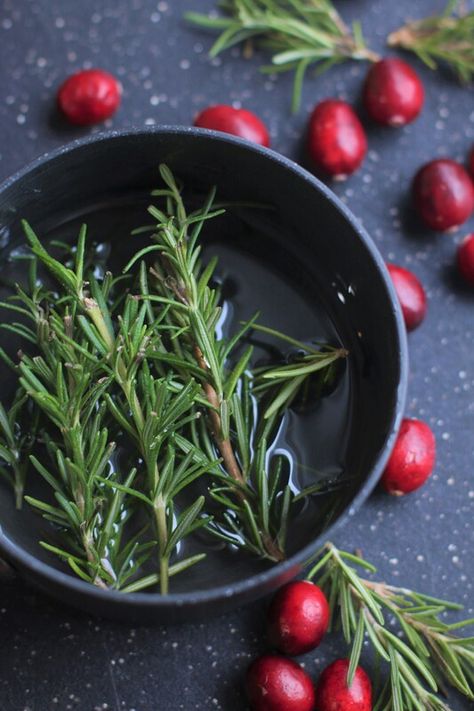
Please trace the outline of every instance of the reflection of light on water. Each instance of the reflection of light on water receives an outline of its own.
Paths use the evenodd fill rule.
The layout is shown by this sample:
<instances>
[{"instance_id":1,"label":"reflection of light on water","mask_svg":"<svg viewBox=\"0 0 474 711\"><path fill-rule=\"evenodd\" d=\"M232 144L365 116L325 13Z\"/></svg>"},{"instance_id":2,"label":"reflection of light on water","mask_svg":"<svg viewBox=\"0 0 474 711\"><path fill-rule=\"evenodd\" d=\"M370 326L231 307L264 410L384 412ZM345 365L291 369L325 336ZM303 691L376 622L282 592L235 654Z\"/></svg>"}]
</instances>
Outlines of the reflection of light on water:
<instances>
[{"instance_id":1,"label":"reflection of light on water","mask_svg":"<svg viewBox=\"0 0 474 711\"><path fill-rule=\"evenodd\" d=\"M230 322L232 319L232 308L230 303L226 299L220 306L221 309L219 317L215 327L216 334L218 339L221 340L225 338L225 327L228 321Z\"/></svg>"},{"instance_id":2,"label":"reflection of light on water","mask_svg":"<svg viewBox=\"0 0 474 711\"><path fill-rule=\"evenodd\" d=\"M8 256L8 261L10 262L19 259L31 258L31 249L28 244L23 244L11 250Z\"/></svg>"},{"instance_id":3,"label":"reflection of light on water","mask_svg":"<svg viewBox=\"0 0 474 711\"><path fill-rule=\"evenodd\" d=\"M282 457L286 460L288 469L288 484L293 494L299 494L299 489L295 484L296 458L294 452L290 449L286 443L286 437L289 420L288 416L285 414L282 419L272 445L268 450L266 460L266 464L267 472L270 471L270 467L271 459L276 456Z\"/></svg>"},{"instance_id":4,"label":"reflection of light on water","mask_svg":"<svg viewBox=\"0 0 474 711\"><path fill-rule=\"evenodd\" d=\"M11 235L9 226L4 226L0 228L0 248L4 248L9 244Z\"/></svg>"}]
</instances>

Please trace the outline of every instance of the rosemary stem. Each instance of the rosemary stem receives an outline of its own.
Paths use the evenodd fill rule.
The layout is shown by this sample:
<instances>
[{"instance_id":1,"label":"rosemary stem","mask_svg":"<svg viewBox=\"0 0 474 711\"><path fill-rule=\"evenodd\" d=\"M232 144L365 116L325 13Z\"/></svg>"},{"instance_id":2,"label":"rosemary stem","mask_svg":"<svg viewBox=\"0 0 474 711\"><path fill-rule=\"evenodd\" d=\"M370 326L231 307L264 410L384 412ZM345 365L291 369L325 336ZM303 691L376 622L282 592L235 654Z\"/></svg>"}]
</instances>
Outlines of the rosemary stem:
<instances>
[{"instance_id":1,"label":"rosemary stem","mask_svg":"<svg viewBox=\"0 0 474 711\"><path fill-rule=\"evenodd\" d=\"M23 501L24 490L24 486L23 482L18 480L18 477L16 477L14 486L15 500L15 505L17 510L21 510Z\"/></svg>"},{"instance_id":2,"label":"rosemary stem","mask_svg":"<svg viewBox=\"0 0 474 711\"><path fill-rule=\"evenodd\" d=\"M245 484L245 480L237 461L230 440L222 437L222 425L219 411L221 403L215 389L208 380L203 386L206 397L211 407L209 415L210 427L210 432L218 448L223 459L224 465L228 473L234 480L240 484ZM195 344L194 351L195 359L201 369L207 373L208 369L202 353L199 347Z\"/></svg>"},{"instance_id":3,"label":"rosemary stem","mask_svg":"<svg viewBox=\"0 0 474 711\"><path fill-rule=\"evenodd\" d=\"M270 558L276 562L280 562L285 560L285 555L281 548L276 544L269 534L262 532L262 539L266 552L269 554Z\"/></svg>"},{"instance_id":4,"label":"rosemary stem","mask_svg":"<svg viewBox=\"0 0 474 711\"><path fill-rule=\"evenodd\" d=\"M209 382L205 382L203 388L208 401L211 406L209 417L209 426L210 432L221 455L227 472L238 484L245 485L245 479L236 458L230 439L222 437L222 425L219 413L220 403L219 398L215 389ZM261 530L262 542L266 552L273 561L280 562L285 559L284 551L276 544L268 533ZM202 353L197 344L194 348L195 358L200 368L207 371L207 367ZM243 501L247 499L244 492L236 486L235 491L237 496Z\"/></svg>"},{"instance_id":5,"label":"rosemary stem","mask_svg":"<svg viewBox=\"0 0 474 711\"><path fill-rule=\"evenodd\" d=\"M83 532L82 539L82 543L91 572L91 577L94 585L107 591L108 587L104 581L100 577L97 573L97 569L96 558L93 551L90 540L86 532Z\"/></svg>"},{"instance_id":6,"label":"rosemary stem","mask_svg":"<svg viewBox=\"0 0 474 711\"><path fill-rule=\"evenodd\" d=\"M161 493L156 498L154 505L155 517L160 555L160 590L162 594L168 594L169 562L168 557L165 553L168 537L167 523L166 506L165 502Z\"/></svg>"}]
</instances>

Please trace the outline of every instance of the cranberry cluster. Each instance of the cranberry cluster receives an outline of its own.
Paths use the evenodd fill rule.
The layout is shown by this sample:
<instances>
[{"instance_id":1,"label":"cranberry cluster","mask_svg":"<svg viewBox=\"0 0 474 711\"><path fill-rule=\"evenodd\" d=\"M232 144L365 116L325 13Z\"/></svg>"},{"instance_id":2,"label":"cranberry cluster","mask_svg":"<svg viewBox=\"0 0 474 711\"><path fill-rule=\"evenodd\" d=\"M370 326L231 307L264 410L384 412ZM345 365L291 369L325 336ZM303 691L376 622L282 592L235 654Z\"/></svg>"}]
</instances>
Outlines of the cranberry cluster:
<instances>
[{"instance_id":1,"label":"cranberry cluster","mask_svg":"<svg viewBox=\"0 0 474 711\"><path fill-rule=\"evenodd\" d=\"M372 711L372 686L369 678L361 667L357 667L351 687L346 684L350 660L338 659L323 670L316 685L300 664L282 655L298 655L314 650L321 642L328 628L330 616L329 604L322 590L310 581L294 581L285 585L276 593L269 607L267 618L267 632L270 643L281 654L271 653L261 656L250 665L246 677L246 689L248 700L253 711Z\"/></svg>"}]
</instances>

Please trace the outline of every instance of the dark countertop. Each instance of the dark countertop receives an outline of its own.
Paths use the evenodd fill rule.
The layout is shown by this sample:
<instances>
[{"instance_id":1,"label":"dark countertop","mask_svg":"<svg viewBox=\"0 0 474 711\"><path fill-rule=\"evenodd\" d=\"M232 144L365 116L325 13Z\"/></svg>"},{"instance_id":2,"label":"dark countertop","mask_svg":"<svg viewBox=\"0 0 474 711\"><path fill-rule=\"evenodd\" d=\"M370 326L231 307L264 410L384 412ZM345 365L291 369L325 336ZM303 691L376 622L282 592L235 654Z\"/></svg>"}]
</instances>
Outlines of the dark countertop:
<instances>
[{"instance_id":1,"label":"dark countertop","mask_svg":"<svg viewBox=\"0 0 474 711\"><path fill-rule=\"evenodd\" d=\"M360 173L335 189L364 223L385 257L414 270L424 282L430 299L427 321L410 338L411 370L407 413L427 420L438 436L437 472L423 490L400 501L376 493L337 536L337 543L350 549L359 547L387 579L466 604L466 616L473 616L474 472L474 292L460 285L452 270L456 242L474 226L474 219L454 237L426 234L408 213L406 196L409 182L419 164L445 154L462 161L474 140L474 92L460 86L447 74L436 74L418 66L427 90L426 110L415 124L403 130L369 129L370 153ZM266 78L257 73L258 59L243 61L237 51L211 63L205 54L211 38L184 25L180 18L184 9L211 9L214 1L88 0L0 0L0 177L5 177L34 157L88 131L63 128L54 117L55 89L66 75L82 67L100 66L118 74L124 85L123 106L110 124L116 128L164 123L189 124L197 110L210 103L240 103L260 114L271 128L274 148L298 160L308 112L316 102L332 94L357 102L365 66L349 63L305 84L303 108L297 116L289 115L290 77ZM170 628L129 626L95 620L52 603L15 578L0 583L0 707L2 711L52 711L56 710L173 711L180 709L245 709L240 680L248 661L265 648L262 619L263 601L205 624ZM343 15L362 18L364 31L374 49L383 51L383 38L409 15L423 16L444 4L443 0L351 0L337 2ZM305 659L307 668L314 673L332 658L344 655L344 647L333 640ZM452 700L453 709L469 709L469 702Z\"/></svg>"}]
</instances>

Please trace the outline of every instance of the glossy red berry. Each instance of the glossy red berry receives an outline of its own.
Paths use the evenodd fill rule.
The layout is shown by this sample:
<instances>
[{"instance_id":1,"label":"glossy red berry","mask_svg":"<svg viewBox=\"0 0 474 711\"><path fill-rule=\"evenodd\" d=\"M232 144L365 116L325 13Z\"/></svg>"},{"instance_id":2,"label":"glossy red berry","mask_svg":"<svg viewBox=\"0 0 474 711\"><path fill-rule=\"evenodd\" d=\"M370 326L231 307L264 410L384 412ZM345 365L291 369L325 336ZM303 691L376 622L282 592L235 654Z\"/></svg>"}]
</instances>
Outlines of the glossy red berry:
<instances>
[{"instance_id":1,"label":"glossy red berry","mask_svg":"<svg viewBox=\"0 0 474 711\"><path fill-rule=\"evenodd\" d=\"M407 330L410 331L418 327L425 318L427 307L426 293L419 279L410 271L402 267L392 264L386 264L393 282L402 310Z\"/></svg>"},{"instance_id":2,"label":"glossy red berry","mask_svg":"<svg viewBox=\"0 0 474 711\"><path fill-rule=\"evenodd\" d=\"M371 66L367 75L364 87L363 97L365 108L372 119L381 124L394 127L405 125L415 120L421 111L424 101L424 87L418 75L412 67L401 59L393 57L380 60Z\"/></svg>"},{"instance_id":3,"label":"glossy red berry","mask_svg":"<svg viewBox=\"0 0 474 711\"><path fill-rule=\"evenodd\" d=\"M271 144L268 130L262 120L252 112L245 109L237 109L231 106L225 105L215 105L207 108L197 115L194 121L195 126L227 133L235 135L251 142L267 147Z\"/></svg>"},{"instance_id":4,"label":"glossy red berry","mask_svg":"<svg viewBox=\"0 0 474 711\"><path fill-rule=\"evenodd\" d=\"M308 151L317 168L322 170L336 179L342 180L355 171L361 164L367 152L367 139L361 123L351 106L344 101L332 99L327 99L316 106L310 118L308 137Z\"/></svg>"},{"instance_id":5,"label":"glossy red berry","mask_svg":"<svg viewBox=\"0 0 474 711\"><path fill-rule=\"evenodd\" d=\"M474 286L474 232L465 237L459 246L457 252L457 262L459 271L466 282L473 286Z\"/></svg>"},{"instance_id":6,"label":"glossy red berry","mask_svg":"<svg viewBox=\"0 0 474 711\"><path fill-rule=\"evenodd\" d=\"M394 448L382 476L381 482L386 491L393 495L400 496L414 491L421 487L432 473L435 464L436 448L435 438L433 432L425 422L415 419L403 419Z\"/></svg>"},{"instance_id":7,"label":"glossy red berry","mask_svg":"<svg viewBox=\"0 0 474 711\"><path fill-rule=\"evenodd\" d=\"M370 679L361 666L357 667L351 687L347 687L347 675L349 667L349 659L339 659L334 662L323 671L316 685L317 711L372 711L372 688Z\"/></svg>"},{"instance_id":8,"label":"glossy red berry","mask_svg":"<svg viewBox=\"0 0 474 711\"><path fill-rule=\"evenodd\" d=\"M419 170L414 179L413 190L415 205L422 219L430 228L441 231L445 231L454 229L465 222L471 214L474 208L474 186L470 177L464 168L455 161L447 159L438 159L428 163Z\"/></svg>"},{"instance_id":9,"label":"glossy red berry","mask_svg":"<svg viewBox=\"0 0 474 711\"><path fill-rule=\"evenodd\" d=\"M267 654L254 661L248 670L246 678L246 692L252 711L313 711L315 707L315 695L312 681L300 665L293 661L280 656Z\"/></svg>"},{"instance_id":10,"label":"glossy red berry","mask_svg":"<svg viewBox=\"0 0 474 711\"><path fill-rule=\"evenodd\" d=\"M79 125L89 125L101 122L112 116L119 106L121 99L121 85L115 77L101 69L91 69L78 72L69 77L60 87L57 98L59 107L70 122Z\"/></svg>"},{"instance_id":11,"label":"glossy red berry","mask_svg":"<svg viewBox=\"0 0 474 711\"><path fill-rule=\"evenodd\" d=\"M328 628L330 611L327 600L322 590L316 585L308 581L293 581L283 586L276 594L273 599L268 612L268 636L271 643L280 651L286 654L293 655L302 654L311 650L319 645Z\"/></svg>"}]
</instances>

